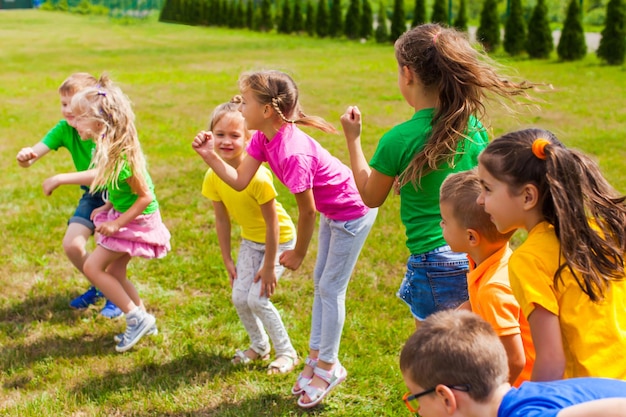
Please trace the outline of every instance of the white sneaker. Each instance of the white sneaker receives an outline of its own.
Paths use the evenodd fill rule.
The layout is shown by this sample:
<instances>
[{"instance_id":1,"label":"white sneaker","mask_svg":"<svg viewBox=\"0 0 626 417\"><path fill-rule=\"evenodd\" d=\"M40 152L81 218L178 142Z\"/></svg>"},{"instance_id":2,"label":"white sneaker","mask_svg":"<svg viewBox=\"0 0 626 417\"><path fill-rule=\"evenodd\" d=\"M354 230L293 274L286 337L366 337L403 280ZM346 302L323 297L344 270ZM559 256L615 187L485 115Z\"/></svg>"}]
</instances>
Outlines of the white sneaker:
<instances>
[{"instance_id":1,"label":"white sneaker","mask_svg":"<svg viewBox=\"0 0 626 417\"><path fill-rule=\"evenodd\" d=\"M117 352L124 352L130 349L149 331L154 327L156 321L155 317L138 307L137 306L136 310L126 315L126 320L127 326L121 341L117 344L115 348Z\"/></svg>"}]
</instances>

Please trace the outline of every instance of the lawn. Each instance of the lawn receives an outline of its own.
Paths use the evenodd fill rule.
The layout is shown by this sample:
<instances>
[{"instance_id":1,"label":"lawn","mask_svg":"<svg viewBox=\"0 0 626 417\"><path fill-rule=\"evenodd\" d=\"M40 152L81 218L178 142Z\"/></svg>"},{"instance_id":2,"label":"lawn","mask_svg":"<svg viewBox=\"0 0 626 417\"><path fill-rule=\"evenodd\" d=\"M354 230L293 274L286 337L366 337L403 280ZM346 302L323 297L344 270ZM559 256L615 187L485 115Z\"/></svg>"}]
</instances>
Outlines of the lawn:
<instances>
[{"instance_id":1,"label":"lawn","mask_svg":"<svg viewBox=\"0 0 626 417\"><path fill-rule=\"evenodd\" d=\"M339 117L348 105L357 104L364 114L364 148L370 157L382 132L412 115L396 87L396 66L391 46L176 25L148 21L125 25L108 19L30 10L0 12L0 115L1 187L0 256L0 415L17 416L276 416L304 415L351 416L408 416L400 398L405 390L397 364L399 351L414 327L408 309L395 296L408 254L399 217L399 198L389 197L364 248L348 291L346 322L340 356L350 375L317 410L302 412L289 392L297 374L267 376L263 365L235 369L228 361L236 348L246 347L248 340L230 301L230 293L218 246L211 204L199 192L206 167L189 146L196 132L205 128L212 108L237 93L236 81L241 71L272 68L290 72L299 85L304 110L339 125ZM64 150L49 155L25 171L14 162L18 149L35 143L61 118L56 89L66 76L75 71L109 72L134 102L140 136L156 186L164 220L172 232L173 251L163 260L132 260L128 273L159 322L160 335L146 338L127 354L116 354L112 338L125 324L99 317L97 306L81 312L68 309L68 301L86 289L87 281L71 267L60 246L66 223L80 195L77 187L62 187L46 198L41 191L41 182L51 174L73 170L69 156ZM514 76L553 85L553 90L540 96L545 103L512 116L496 105L490 107L493 135L526 126L542 126L555 132L565 143L595 155L609 180L622 192L626 191L625 159L626 105L625 67L605 67L592 55L577 63L499 59ZM301 355L307 353L315 241L300 270L283 275L274 300ZM308 131L345 163L349 162L343 136ZM278 183L280 200L295 219L297 212L294 198Z\"/></svg>"}]
</instances>

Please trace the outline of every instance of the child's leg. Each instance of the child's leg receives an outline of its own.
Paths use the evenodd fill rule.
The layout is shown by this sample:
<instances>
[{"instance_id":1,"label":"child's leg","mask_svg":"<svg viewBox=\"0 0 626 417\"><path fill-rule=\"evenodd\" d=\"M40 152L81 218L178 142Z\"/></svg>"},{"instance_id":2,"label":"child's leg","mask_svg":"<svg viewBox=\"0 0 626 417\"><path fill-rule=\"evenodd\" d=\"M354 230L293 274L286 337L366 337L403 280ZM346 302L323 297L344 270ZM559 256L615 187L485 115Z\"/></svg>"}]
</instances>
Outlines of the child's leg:
<instances>
[{"instance_id":1,"label":"child's leg","mask_svg":"<svg viewBox=\"0 0 626 417\"><path fill-rule=\"evenodd\" d=\"M345 297L348 284L362 247L373 224L377 214L377 209L372 209L364 217L346 222L334 221L321 216L320 223L320 250L317 257L325 255L325 259L316 265L316 274L314 312L315 324L312 323L312 331L310 347L313 351L319 350L317 367L327 371L333 370L333 365L338 362L338 354L342 330L345 320ZM314 387L325 388L329 384L316 375L309 384ZM318 327L321 331L319 335L313 333ZM310 402L308 398L304 398L303 403Z\"/></svg>"},{"instance_id":2,"label":"child's leg","mask_svg":"<svg viewBox=\"0 0 626 417\"><path fill-rule=\"evenodd\" d=\"M98 245L93 253L87 259L84 266L84 273L94 285L98 287L105 296L114 303L126 314L127 314L140 304L134 301L140 301L134 287L126 278L126 266L130 259L129 255L125 253L115 252L106 249ZM119 277L112 274L113 273L119 275Z\"/></svg>"},{"instance_id":3,"label":"child's leg","mask_svg":"<svg viewBox=\"0 0 626 417\"><path fill-rule=\"evenodd\" d=\"M233 281L232 296L232 300L240 319L250 338L251 342L251 347L244 353L252 359L256 359L259 356L264 356L268 354L270 349L268 336L263 328L263 325L259 317L253 312L248 303L249 296L256 273L262 264L263 256L263 252L255 248L255 244L264 248L264 245L258 244L242 238L239 251L236 268L237 270L237 278Z\"/></svg>"},{"instance_id":4,"label":"child's leg","mask_svg":"<svg viewBox=\"0 0 626 417\"><path fill-rule=\"evenodd\" d=\"M83 224L79 223L70 223L67 228L63 241L63 248L68 258L77 269L83 274L83 265L88 256L86 246L89 238L93 233L91 229Z\"/></svg>"},{"instance_id":5,"label":"child's leg","mask_svg":"<svg viewBox=\"0 0 626 417\"><path fill-rule=\"evenodd\" d=\"M259 317L271 340L274 346L276 357L287 356L295 359L297 355L278 311L267 296L260 296L262 282L260 281L253 283L248 293L248 304L253 314ZM279 245L277 260L281 253L294 247L294 241ZM284 271L284 267L276 261L274 270L277 280L280 278ZM265 259L263 257L258 267L260 268ZM264 244L262 250L264 253Z\"/></svg>"}]
</instances>

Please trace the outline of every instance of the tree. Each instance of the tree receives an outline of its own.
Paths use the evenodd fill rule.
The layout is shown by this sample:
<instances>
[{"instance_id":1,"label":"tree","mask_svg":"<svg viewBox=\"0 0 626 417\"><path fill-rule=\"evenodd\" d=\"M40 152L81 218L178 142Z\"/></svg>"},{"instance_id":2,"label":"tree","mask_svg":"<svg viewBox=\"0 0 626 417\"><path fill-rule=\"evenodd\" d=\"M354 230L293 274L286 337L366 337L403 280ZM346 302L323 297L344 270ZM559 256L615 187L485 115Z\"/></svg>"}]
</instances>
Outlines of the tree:
<instances>
[{"instance_id":1,"label":"tree","mask_svg":"<svg viewBox=\"0 0 626 417\"><path fill-rule=\"evenodd\" d=\"M389 41L389 34L387 25L386 10L383 0L379 0L379 6L377 18L377 26L375 32L375 38L378 43L383 43Z\"/></svg>"},{"instance_id":2,"label":"tree","mask_svg":"<svg viewBox=\"0 0 626 417\"><path fill-rule=\"evenodd\" d=\"M316 17L316 32L319 37L324 37L328 36L329 22L328 9L327 0L319 0L318 5Z\"/></svg>"},{"instance_id":3,"label":"tree","mask_svg":"<svg viewBox=\"0 0 626 417\"><path fill-rule=\"evenodd\" d=\"M477 30L476 36L478 41L482 43L484 48L488 52L494 51L501 42L500 35L499 20L497 10L497 0L484 0L480 18L480 24Z\"/></svg>"},{"instance_id":4,"label":"tree","mask_svg":"<svg viewBox=\"0 0 626 417\"><path fill-rule=\"evenodd\" d=\"M314 36L316 31L315 9L313 4L313 0L307 0L306 11L305 29L309 36Z\"/></svg>"},{"instance_id":5,"label":"tree","mask_svg":"<svg viewBox=\"0 0 626 417\"><path fill-rule=\"evenodd\" d=\"M579 7L579 0L571 0L569 4L567 14L557 49L558 56L563 60L570 61L575 60L579 60L585 57L587 49L582 23L581 11Z\"/></svg>"},{"instance_id":6,"label":"tree","mask_svg":"<svg viewBox=\"0 0 626 417\"><path fill-rule=\"evenodd\" d=\"M361 11L360 8L360 0L350 0L350 4L346 14L344 32L347 37L351 39L355 39L359 37L359 28Z\"/></svg>"},{"instance_id":7,"label":"tree","mask_svg":"<svg viewBox=\"0 0 626 417\"><path fill-rule=\"evenodd\" d=\"M291 9L290 0L284 0L280 21L278 28L278 32L288 34L292 32L292 16Z\"/></svg>"},{"instance_id":8,"label":"tree","mask_svg":"<svg viewBox=\"0 0 626 417\"><path fill-rule=\"evenodd\" d=\"M330 15L329 33L330 37L336 37L341 36L343 29L343 24L341 4L341 0L332 0Z\"/></svg>"},{"instance_id":9,"label":"tree","mask_svg":"<svg viewBox=\"0 0 626 417\"><path fill-rule=\"evenodd\" d=\"M260 8L260 16L259 23L258 27L260 31L269 31L273 29L273 20L271 8L271 0L262 0Z\"/></svg>"},{"instance_id":10,"label":"tree","mask_svg":"<svg viewBox=\"0 0 626 417\"><path fill-rule=\"evenodd\" d=\"M392 42L399 38L406 30L406 24L404 6L404 0L394 0L394 6L391 25L390 38Z\"/></svg>"},{"instance_id":11,"label":"tree","mask_svg":"<svg viewBox=\"0 0 626 417\"><path fill-rule=\"evenodd\" d=\"M528 24L528 29L526 50L531 58L542 59L549 58L550 54L554 48L552 33L548 19L547 8L545 4L545 0L539 0L533 10L531 17Z\"/></svg>"},{"instance_id":12,"label":"tree","mask_svg":"<svg viewBox=\"0 0 626 417\"><path fill-rule=\"evenodd\" d=\"M413 18L411 26L415 27L427 22L426 21L426 4L425 0L415 0L415 5Z\"/></svg>"},{"instance_id":13,"label":"tree","mask_svg":"<svg viewBox=\"0 0 626 417\"><path fill-rule=\"evenodd\" d=\"M521 2L521 0L510 0L510 12L505 25L505 30L503 46L507 53L512 56L518 55L524 51L526 42L526 31Z\"/></svg>"},{"instance_id":14,"label":"tree","mask_svg":"<svg viewBox=\"0 0 626 417\"><path fill-rule=\"evenodd\" d=\"M620 65L625 61L626 47L626 7L623 0L610 0L607 5L605 26L601 33L602 37L597 52L597 56L605 61L610 65Z\"/></svg>"},{"instance_id":15,"label":"tree","mask_svg":"<svg viewBox=\"0 0 626 417\"><path fill-rule=\"evenodd\" d=\"M446 1L448 0L434 0L433 7L433 12L431 16L431 22L436 23L443 25L448 25L448 15Z\"/></svg>"},{"instance_id":16,"label":"tree","mask_svg":"<svg viewBox=\"0 0 626 417\"><path fill-rule=\"evenodd\" d=\"M246 25L248 29L253 29L254 27L254 0L247 0L246 9Z\"/></svg>"},{"instance_id":17,"label":"tree","mask_svg":"<svg viewBox=\"0 0 626 417\"><path fill-rule=\"evenodd\" d=\"M294 10L293 17L292 28L294 32L301 32L304 28L304 18L302 8L302 4L301 0L294 0Z\"/></svg>"},{"instance_id":18,"label":"tree","mask_svg":"<svg viewBox=\"0 0 626 417\"><path fill-rule=\"evenodd\" d=\"M373 13L371 5L370 0L362 0L362 11L360 23L359 27L359 31L360 37L364 39L368 39L372 36L373 32Z\"/></svg>"},{"instance_id":19,"label":"tree","mask_svg":"<svg viewBox=\"0 0 626 417\"><path fill-rule=\"evenodd\" d=\"M453 24L455 28L461 31L468 32L468 23L467 4L467 0L460 0L460 6L458 14Z\"/></svg>"}]
</instances>

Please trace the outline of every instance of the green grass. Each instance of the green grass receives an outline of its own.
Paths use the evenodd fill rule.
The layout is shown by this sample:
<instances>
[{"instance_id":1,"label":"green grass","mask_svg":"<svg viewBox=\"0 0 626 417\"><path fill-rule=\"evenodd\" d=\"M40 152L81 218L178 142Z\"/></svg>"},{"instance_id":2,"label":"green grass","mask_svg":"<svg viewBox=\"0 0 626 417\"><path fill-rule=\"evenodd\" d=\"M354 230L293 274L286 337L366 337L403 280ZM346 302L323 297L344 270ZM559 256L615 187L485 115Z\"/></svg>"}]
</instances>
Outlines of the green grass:
<instances>
[{"instance_id":1,"label":"green grass","mask_svg":"<svg viewBox=\"0 0 626 417\"><path fill-rule=\"evenodd\" d=\"M370 157L381 134L412 114L396 87L396 67L391 46L161 24L151 21L123 25L108 19L29 10L0 12L0 128L1 174L0 267L0 414L14 416L262 416L315 415L342 416L408 416L399 398L405 390L397 364L398 353L414 326L408 310L394 295L403 274L407 252L398 213L399 199L391 196L380 211L379 218L365 246L348 292L347 315L340 357L351 375L318 409L307 413L299 410L289 392L296 375L267 376L262 366L242 369L230 367L229 356L248 342L230 301L230 293L217 242L211 205L199 194L205 167L189 146L196 132L206 126L212 108L237 93L236 81L241 71L265 68L285 69L298 81L305 112L325 117L339 127L338 118L349 104L358 104L364 114L365 153ZM75 71L109 72L134 102L139 132L162 207L163 218L171 231L173 250L164 260L132 260L128 273L159 322L161 335L143 340L127 354L115 354L112 336L123 329L123 322L103 319L95 307L83 312L70 311L67 302L88 287L85 279L71 267L60 246L66 222L80 196L76 187L61 187L50 197L44 197L40 185L47 176L73 169L67 152L52 153L26 171L18 167L14 158L20 148L34 144L61 118L56 89L66 76ZM577 63L517 60L501 62L515 67L517 76L555 85L554 91L542 95L543 108L512 117L496 106L491 109L493 134L534 124L553 130L564 142L596 156L610 181L623 192L626 188L624 172L626 121L624 67L606 67L591 56ZM315 241L300 271L284 274L274 300L301 355L306 354L312 296L311 274L315 257ZM348 162L343 136L310 131L320 142L343 161ZM295 218L296 202L281 185L279 198Z\"/></svg>"}]
</instances>

